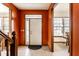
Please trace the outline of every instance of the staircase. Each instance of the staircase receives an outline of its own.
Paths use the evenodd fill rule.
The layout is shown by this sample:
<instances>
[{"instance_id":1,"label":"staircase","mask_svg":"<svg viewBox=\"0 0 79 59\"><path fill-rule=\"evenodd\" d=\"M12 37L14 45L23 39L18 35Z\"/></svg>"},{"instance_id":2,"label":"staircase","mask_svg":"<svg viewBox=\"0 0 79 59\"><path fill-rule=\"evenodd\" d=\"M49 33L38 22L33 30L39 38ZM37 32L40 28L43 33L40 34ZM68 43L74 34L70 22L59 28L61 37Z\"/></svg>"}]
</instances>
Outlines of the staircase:
<instances>
[{"instance_id":1,"label":"staircase","mask_svg":"<svg viewBox=\"0 0 79 59\"><path fill-rule=\"evenodd\" d=\"M17 56L16 51L17 53L16 47L15 43L16 45L15 41L16 37L15 31L12 32L11 37L11 38L0 30L0 56L2 56L1 52L3 51L1 44L2 40L6 41L3 43L5 44L6 56Z\"/></svg>"}]
</instances>

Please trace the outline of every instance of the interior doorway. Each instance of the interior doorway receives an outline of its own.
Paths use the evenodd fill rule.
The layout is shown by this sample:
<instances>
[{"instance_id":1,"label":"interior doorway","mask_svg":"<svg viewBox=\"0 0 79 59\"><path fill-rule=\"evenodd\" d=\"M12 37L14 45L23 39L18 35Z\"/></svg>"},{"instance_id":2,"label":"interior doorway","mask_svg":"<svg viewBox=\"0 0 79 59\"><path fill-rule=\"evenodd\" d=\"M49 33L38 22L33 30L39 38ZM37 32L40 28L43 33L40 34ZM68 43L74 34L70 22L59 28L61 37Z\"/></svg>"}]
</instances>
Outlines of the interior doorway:
<instances>
[{"instance_id":1,"label":"interior doorway","mask_svg":"<svg viewBox=\"0 0 79 59\"><path fill-rule=\"evenodd\" d=\"M26 15L25 17L26 23L25 24L26 28L25 26L26 32L26 45L30 48L36 49L41 47L42 45L42 15Z\"/></svg>"},{"instance_id":2,"label":"interior doorway","mask_svg":"<svg viewBox=\"0 0 79 59\"><path fill-rule=\"evenodd\" d=\"M66 3L65 4L61 3L59 5L58 3L54 9L54 13L53 24L54 30L53 28L54 32L53 30L54 34L54 37L53 35L54 39L54 43L53 41L54 45L54 52L58 54L56 55L62 55L60 56L65 55L67 56L70 55L69 51L70 51L69 47L70 49L70 38L71 34L70 36L71 29L70 31L71 26L70 28L71 24L70 19L70 4Z\"/></svg>"}]
</instances>

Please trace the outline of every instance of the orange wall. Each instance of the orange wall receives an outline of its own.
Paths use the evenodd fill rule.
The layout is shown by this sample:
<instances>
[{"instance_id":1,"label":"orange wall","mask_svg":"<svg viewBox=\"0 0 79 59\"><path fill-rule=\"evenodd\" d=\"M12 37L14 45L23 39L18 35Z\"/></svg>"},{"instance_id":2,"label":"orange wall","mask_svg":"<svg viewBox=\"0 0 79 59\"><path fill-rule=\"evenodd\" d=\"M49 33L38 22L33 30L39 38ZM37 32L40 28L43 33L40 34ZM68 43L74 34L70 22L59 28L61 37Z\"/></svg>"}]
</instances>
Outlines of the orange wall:
<instances>
[{"instance_id":1,"label":"orange wall","mask_svg":"<svg viewBox=\"0 0 79 59\"><path fill-rule=\"evenodd\" d=\"M72 51L71 55L75 56L79 56L79 4L75 3L71 5L71 15L72 19L71 17L72 25L72 31L73 29L72 34L72 38L71 43L72 43L71 47Z\"/></svg>"},{"instance_id":2,"label":"orange wall","mask_svg":"<svg viewBox=\"0 0 79 59\"><path fill-rule=\"evenodd\" d=\"M25 27L24 28L25 24L25 21L24 16L27 14L42 14L43 18L42 21L43 19L42 28L42 32L43 36L42 37L43 45L47 45L47 43L49 48L52 52L53 50L52 51L53 47L52 49L53 43L52 44L53 41L53 37L52 39L53 33L52 35L53 31L52 25L52 21L53 13L52 15L54 4L51 4L48 11L46 10L47 11L41 10L18 10L13 4L9 3L4 3L4 5L5 5L11 9L13 14L13 16L12 16L14 20L14 28L16 32L16 39L18 44L21 45L25 45L25 36L24 38L25 31L24 33L25 29L24 31ZM79 56L79 31L78 33L79 29L79 24L78 26L79 22L79 4L76 3L75 5L75 3L71 5L71 20L72 24L71 29L72 29L71 33L72 35L71 40L72 38L71 42L72 46L71 44L71 51L72 51L71 55L75 56Z\"/></svg>"},{"instance_id":3,"label":"orange wall","mask_svg":"<svg viewBox=\"0 0 79 59\"><path fill-rule=\"evenodd\" d=\"M51 52L52 51L53 53L53 25L52 27L53 23L53 8L54 4L51 4L48 11L48 46Z\"/></svg>"},{"instance_id":4,"label":"orange wall","mask_svg":"<svg viewBox=\"0 0 79 59\"><path fill-rule=\"evenodd\" d=\"M12 17L14 21L14 30L16 33L16 41L18 45L19 41L18 43L19 37L19 17L18 19L19 15L18 10L13 4L9 3L2 3L9 8L10 8L10 9L12 12Z\"/></svg>"},{"instance_id":5,"label":"orange wall","mask_svg":"<svg viewBox=\"0 0 79 59\"><path fill-rule=\"evenodd\" d=\"M19 18L20 22L20 37L19 44L21 45L25 45L25 15L30 14L41 14L42 16L42 43L43 45L47 45L48 39L48 32L47 27L48 29L47 25L48 27L48 11L46 10L20 10L19 12L20 16L20 20Z\"/></svg>"}]
</instances>

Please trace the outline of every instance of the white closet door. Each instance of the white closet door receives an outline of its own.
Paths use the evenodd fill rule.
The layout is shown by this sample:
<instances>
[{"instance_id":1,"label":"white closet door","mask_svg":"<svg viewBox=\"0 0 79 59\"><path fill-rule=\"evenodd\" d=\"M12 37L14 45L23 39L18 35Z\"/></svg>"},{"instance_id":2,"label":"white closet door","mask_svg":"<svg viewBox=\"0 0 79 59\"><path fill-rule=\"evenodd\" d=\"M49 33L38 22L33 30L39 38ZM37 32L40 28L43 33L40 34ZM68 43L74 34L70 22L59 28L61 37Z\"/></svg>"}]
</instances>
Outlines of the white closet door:
<instances>
[{"instance_id":1,"label":"white closet door","mask_svg":"<svg viewBox=\"0 0 79 59\"><path fill-rule=\"evenodd\" d=\"M40 19L30 19L30 45L42 45L42 20Z\"/></svg>"}]
</instances>

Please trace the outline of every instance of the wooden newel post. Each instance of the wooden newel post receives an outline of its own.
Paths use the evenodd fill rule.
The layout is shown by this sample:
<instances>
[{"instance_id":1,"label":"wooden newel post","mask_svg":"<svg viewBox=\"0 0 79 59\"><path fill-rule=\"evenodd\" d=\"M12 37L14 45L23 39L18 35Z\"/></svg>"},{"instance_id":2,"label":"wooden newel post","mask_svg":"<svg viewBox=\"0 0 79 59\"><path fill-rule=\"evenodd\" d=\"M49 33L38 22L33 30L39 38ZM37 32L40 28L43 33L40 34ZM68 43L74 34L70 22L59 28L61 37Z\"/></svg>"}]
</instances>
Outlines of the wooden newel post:
<instances>
[{"instance_id":1,"label":"wooden newel post","mask_svg":"<svg viewBox=\"0 0 79 59\"><path fill-rule=\"evenodd\" d=\"M12 33L12 39L13 41L11 45L10 46L10 56L16 56L16 44L15 46L16 42L15 44L16 36L16 34L14 30Z\"/></svg>"}]
</instances>

